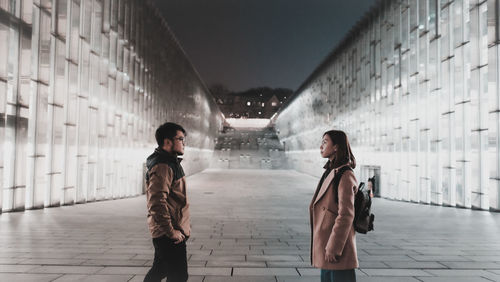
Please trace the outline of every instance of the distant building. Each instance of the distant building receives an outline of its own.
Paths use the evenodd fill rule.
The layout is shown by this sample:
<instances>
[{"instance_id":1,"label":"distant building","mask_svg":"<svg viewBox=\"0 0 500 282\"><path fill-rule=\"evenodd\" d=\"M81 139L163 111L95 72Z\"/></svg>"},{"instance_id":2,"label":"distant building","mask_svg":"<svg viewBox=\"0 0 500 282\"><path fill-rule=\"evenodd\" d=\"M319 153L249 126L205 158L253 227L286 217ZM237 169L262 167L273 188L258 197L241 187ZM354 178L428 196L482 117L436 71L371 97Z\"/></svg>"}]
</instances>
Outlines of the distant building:
<instances>
[{"instance_id":1,"label":"distant building","mask_svg":"<svg viewBox=\"0 0 500 282\"><path fill-rule=\"evenodd\" d=\"M242 92L230 92L218 91L219 88L212 91L214 98L220 109L227 118L271 118L273 114L277 112L280 107L286 100L290 98L293 93L293 91L289 89L278 88L274 89L265 87L260 88L255 88Z\"/></svg>"}]
</instances>

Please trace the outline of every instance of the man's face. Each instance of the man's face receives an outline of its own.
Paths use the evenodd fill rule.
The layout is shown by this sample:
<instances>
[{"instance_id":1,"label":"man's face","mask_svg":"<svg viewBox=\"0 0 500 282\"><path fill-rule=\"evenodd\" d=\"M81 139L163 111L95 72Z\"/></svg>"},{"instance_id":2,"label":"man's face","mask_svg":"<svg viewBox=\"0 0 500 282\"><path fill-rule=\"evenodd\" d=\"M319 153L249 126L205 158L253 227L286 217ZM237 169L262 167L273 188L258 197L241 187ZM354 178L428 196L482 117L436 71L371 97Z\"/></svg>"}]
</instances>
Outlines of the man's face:
<instances>
[{"instance_id":1,"label":"man's face","mask_svg":"<svg viewBox=\"0 0 500 282\"><path fill-rule=\"evenodd\" d=\"M184 150L186 139L185 134L181 131L178 130L176 135L173 139L172 152L178 155L182 155L184 154Z\"/></svg>"}]
</instances>

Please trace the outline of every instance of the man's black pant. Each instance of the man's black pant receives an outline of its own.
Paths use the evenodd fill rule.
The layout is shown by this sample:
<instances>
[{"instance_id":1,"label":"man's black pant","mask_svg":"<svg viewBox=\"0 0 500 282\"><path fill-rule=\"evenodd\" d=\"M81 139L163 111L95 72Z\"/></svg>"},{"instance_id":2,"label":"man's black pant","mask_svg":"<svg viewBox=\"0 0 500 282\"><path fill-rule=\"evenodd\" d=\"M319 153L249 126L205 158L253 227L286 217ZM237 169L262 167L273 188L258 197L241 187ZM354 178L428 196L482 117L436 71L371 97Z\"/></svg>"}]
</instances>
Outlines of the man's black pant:
<instances>
[{"instance_id":1,"label":"man's black pant","mask_svg":"<svg viewBox=\"0 0 500 282\"><path fill-rule=\"evenodd\" d=\"M145 277L144 282L159 282L166 277L168 282L186 282L188 278L186 245L185 241L175 245L174 240L164 236L157 238L153 238L153 243L155 250L154 260L153 265Z\"/></svg>"}]
</instances>

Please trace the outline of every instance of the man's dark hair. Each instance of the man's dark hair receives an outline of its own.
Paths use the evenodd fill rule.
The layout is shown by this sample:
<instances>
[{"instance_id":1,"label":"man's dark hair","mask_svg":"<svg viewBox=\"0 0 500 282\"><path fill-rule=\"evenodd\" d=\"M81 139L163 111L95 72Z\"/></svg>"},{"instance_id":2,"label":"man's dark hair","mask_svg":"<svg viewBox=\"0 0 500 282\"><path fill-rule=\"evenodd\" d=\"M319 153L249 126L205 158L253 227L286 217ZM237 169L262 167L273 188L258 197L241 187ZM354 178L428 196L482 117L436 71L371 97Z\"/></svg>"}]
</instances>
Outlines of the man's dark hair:
<instances>
[{"instance_id":1,"label":"man's dark hair","mask_svg":"<svg viewBox=\"0 0 500 282\"><path fill-rule=\"evenodd\" d=\"M184 128L176 123L167 122L158 127L158 128L155 133L155 137L158 144L160 148L163 147L165 138L169 139L173 141L173 138L177 135L177 131L180 131L186 134L186 132Z\"/></svg>"}]
</instances>

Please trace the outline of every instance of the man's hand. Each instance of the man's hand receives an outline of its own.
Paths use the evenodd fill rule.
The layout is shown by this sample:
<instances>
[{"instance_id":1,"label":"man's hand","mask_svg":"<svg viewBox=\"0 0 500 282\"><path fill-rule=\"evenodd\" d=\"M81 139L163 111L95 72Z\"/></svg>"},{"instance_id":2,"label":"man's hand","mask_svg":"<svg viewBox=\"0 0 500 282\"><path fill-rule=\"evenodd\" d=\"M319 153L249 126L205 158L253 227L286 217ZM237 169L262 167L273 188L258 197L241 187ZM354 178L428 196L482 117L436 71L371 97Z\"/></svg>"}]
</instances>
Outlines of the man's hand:
<instances>
[{"instance_id":1,"label":"man's hand","mask_svg":"<svg viewBox=\"0 0 500 282\"><path fill-rule=\"evenodd\" d=\"M325 252L325 261L332 263L336 263L337 261L337 260L334 254L330 254L327 252Z\"/></svg>"},{"instance_id":2,"label":"man's hand","mask_svg":"<svg viewBox=\"0 0 500 282\"><path fill-rule=\"evenodd\" d=\"M171 239L175 240L174 244L178 244L184 241L185 237L179 230L174 230L173 235L171 238Z\"/></svg>"}]
</instances>

